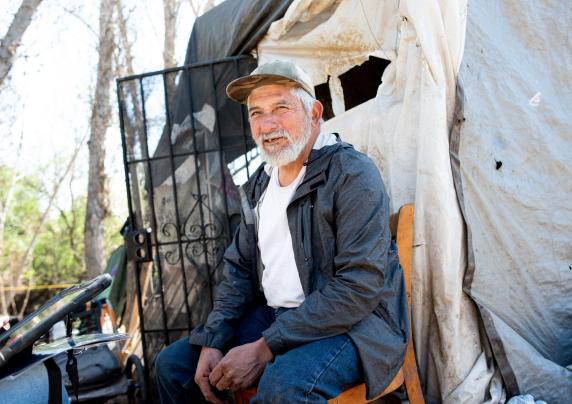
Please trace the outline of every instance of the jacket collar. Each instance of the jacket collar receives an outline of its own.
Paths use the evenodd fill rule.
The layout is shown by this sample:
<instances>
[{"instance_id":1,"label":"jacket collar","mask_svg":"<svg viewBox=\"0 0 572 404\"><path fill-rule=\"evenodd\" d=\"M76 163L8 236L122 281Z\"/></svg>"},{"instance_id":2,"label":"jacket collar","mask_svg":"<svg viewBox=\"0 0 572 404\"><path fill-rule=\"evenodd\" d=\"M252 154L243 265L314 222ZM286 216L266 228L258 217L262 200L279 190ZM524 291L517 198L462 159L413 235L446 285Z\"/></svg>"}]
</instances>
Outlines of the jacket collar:
<instances>
[{"instance_id":1,"label":"jacket collar","mask_svg":"<svg viewBox=\"0 0 572 404\"><path fill-rule=\"evenodd\" d=\"M303 197L327 181L327 171L332 155L338 151L339 149L344 147L345 143L341 142L339 136L335 133L336 139L335 143L324 145L318 149L312 149L312 150L308 159L304 164L306 167L306 172L303 180L292 197L291 203L298 199Z\"/></svg>"},{"instance_id":2,"label":"jacket collar","mask_svg":"<svg viewBox=\"0 0 572 404\"><path fill-rule=\"evenodd\" d=\"M339 150L344 148L353 147L349 144L341 141L339 134L335 133L331 134L322 132L317 139L308 159L304 164L306 167L306 172L304 178L292 198L291 203L298 199L303 197L311 192L326 181L327 177L327 170L330 164L331 156ZM263 163L252 177L252 185L249 187L250 191L246 193L255 206L268 184L270 178L269 173L272 168L268 164Z\"/></svg>"}]
</instances>

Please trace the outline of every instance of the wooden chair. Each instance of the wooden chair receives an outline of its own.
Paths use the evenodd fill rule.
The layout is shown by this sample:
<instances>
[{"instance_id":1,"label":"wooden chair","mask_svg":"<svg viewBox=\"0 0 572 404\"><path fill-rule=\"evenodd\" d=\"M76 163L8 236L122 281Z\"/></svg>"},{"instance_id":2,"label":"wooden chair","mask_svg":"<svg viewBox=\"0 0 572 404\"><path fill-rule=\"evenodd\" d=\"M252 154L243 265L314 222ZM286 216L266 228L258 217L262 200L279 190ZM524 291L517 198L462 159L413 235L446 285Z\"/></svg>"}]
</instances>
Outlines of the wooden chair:
<instances>
[{"instance_id":1,"label":"wooden chair","mask_svg":"<svg viewBox=\"0 0 572 404\"><path fill-rule=\"evenodd\" d=\"M391 216L390 222L391 232L396 239L400 262L403 268L409 315L411 320L411 267L413 244L413 236L414 204L408 204L401 207L398 213ZM384 396L394 391L404 384L410 404L422 404L424 401L416 362L410 322L409 338L404 363L392 381L381 394L374 398L375 400ZM365 397L365 384L360 384L342 392L338 397L329 400L329 404L351 404L364 403L368 402Z\"/></svg>"},{"instance_id":2,"label":"wooden chair","mask_svg":"<svg viewBox=\"0 0 572 404\"><path fill-rule=\"evenodd\" d=\"M396 239L400 261L403 268L405 281L407 299L409 310L409 316L411 320L411 267L413 243L414 204L408 204L401 207L398 213L391 216L390 221L391 233ZM410 324L409 337L404 363L394 378L384 391L372 400L376 400L396 390L404 384L410 404L425 404L417 368ZM364 383L345 390L337 397L328 401L329 404L356 404L367 403ZM248 404L250 400L256 393L256 387L235 393L235 404Z\"/></svg>"}]
</instances>

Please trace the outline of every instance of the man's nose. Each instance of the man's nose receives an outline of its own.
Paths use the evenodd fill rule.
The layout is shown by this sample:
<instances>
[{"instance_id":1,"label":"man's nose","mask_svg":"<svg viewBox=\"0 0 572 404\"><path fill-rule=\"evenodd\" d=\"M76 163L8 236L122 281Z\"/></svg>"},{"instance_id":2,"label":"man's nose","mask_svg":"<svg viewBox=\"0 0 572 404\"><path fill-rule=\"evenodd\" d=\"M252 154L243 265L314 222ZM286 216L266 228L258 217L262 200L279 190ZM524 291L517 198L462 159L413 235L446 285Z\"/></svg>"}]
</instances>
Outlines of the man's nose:
<instances>
[{"instance_id":1,"label":"man's nose","mask_svg":"<svg viewBox=\"0 0 572 404\"><path fill-rule=\"evenodd\" d=\"M277 130L279 127L278 121L272 113L264 113L261 117L260 122L259 120L260 126L260 128L262 132L267 133Z\"/></svg>"}]
</instances>

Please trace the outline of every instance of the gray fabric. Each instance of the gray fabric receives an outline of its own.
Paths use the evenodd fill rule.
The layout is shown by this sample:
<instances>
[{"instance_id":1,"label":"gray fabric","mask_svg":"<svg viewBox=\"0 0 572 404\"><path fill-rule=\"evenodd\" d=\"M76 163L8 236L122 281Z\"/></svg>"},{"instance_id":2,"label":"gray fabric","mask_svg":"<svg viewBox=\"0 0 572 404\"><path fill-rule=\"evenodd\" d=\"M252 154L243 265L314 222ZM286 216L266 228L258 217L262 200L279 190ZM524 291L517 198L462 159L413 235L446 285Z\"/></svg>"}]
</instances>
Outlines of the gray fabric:
<instances>
[{"instance_id":1,"label":"gray fabric","mask_svg":"<svg viewBox=\"0 0 572 404\"><path fill-rule=\"evenodd\" d=\"M175 94L169 94L167 98L172 100L169 106L172 122L166 124L156 149L151 152L153 157L168 156L171 146L174 154L187 153L194 150L200 152L221 148L225 149L224 157L226 164L255 147L246 126L247 140L243 136L243 126L246 119L242 117L242 107L226 96L226 85L233 80L249 73L257 67L257 61L248 54L265 33L271 23L282 16L292 0L227 0L198 18L194 22L185 57L185 65L216 61L229 56L248 55L237 63L207 65L180 73ZM153 162L152 166L153 184L160 184L168 178L172 170L170 159L161 159ZM214 114L214 126L209 128L197 116L211 108ZM155 78L143 81L146 93L150 93L154 85L163 85L162 81ZM174 169L178 168L185 159L174 159ZM163 97L162 91L154 90Z\"/></svg>"},{"instance_id":2,"label":"gray fabric","mask_svg":"<svg viewBox=\"0 0 572 404\"><path fill-rule=\"evenodd\" d=\"M226 0L194 21L193 29L186 53L185 64L235 55L246 54L252 50L266 33L271 23L284 15L293 0Z\"/></svg>"},{"instance_id":3,"label":"gray fabric","mask_svg":"<svg viewBox=\"0 0 572 404\"><path fill-rule=\"evenodd\" d=\"M378 171L370 159L349 145L340 142L311 152L306 173L287 210L295 257L306 299L301 306L282 315L263 335L273 353L280 354L292 347L326 337L348 333L359 351L366 380L368 399L379 394L390 382L402 364L408 336L407 306L402 271L398 261L395 243L391 239L389 224L389 200ZM244 312L245 307L259 296L258 277L252 268L256 268L256 254L252 247L255 238L248 234L244 219L225 255L225 277L219 286L213 309L205 325L194 330L190 338L191 343L223 349L230 340L236 323ZM269 177L261 167L244 187L253 208L268 184Z\"/></svg>"},{"instance_id":4,"label":"gray fabric","mask_svg":"<svg viewBox=\"0 0 572 404\"><path fill-rule=\"evenodd\" d=\"M457 155L456 173L463 211L470 237L469 265L465 274L464 287L478 305L493 352L509 394L528 394L551 403L568 403L572 394L572 276L570 238L572 223L570 200L572 173L570 139L572 120L567 108L572 102L570 72L565 68L572 64L572 55L569 50L569 34L562 28L570 25L570 6L562 2L506 0L502 2L472 2L468 14L466 44L459 80L464 96L462 115L459 130L453 132Z\"/></svg>"}]
</instances>

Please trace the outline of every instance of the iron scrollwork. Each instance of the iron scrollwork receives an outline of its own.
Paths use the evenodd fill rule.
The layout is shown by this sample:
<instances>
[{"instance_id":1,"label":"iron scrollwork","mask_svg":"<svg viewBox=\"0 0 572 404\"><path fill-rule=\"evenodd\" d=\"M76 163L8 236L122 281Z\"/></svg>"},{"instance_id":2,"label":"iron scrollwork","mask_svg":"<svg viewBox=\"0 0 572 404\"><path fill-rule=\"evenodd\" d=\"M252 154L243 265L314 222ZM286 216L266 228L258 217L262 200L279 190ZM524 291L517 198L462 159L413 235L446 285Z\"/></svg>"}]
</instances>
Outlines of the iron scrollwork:
<instances>
[{"instance_id":1,"label":"iron scrollwork","mask_svg":"<svg viewBox=\"0 0 572 404\"><path fill-rule=\"evenodd\" d=\"M191 194L195 201L184 221L181 223L179 229L176 223L169 222L164 224L161 228L162 234L168 239L172 239L178 237L178 241L184 246L183 251L187 260L197 267L200 267L199 262L206 260L206 263L210 268L209 272L213 271L221 263L226 243L225 226L219 216L209 207L207 201L209 197L205 194ZM178 246L172 246L164 255L167 263L171 265L176 265L180 262L181 258Z\"/></svg>"}]
</instances>

